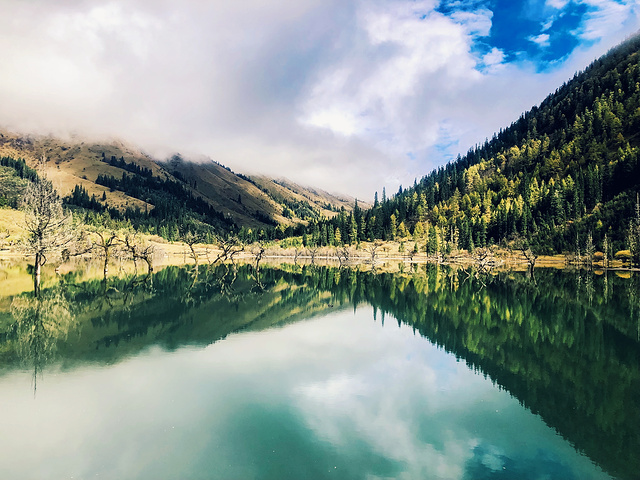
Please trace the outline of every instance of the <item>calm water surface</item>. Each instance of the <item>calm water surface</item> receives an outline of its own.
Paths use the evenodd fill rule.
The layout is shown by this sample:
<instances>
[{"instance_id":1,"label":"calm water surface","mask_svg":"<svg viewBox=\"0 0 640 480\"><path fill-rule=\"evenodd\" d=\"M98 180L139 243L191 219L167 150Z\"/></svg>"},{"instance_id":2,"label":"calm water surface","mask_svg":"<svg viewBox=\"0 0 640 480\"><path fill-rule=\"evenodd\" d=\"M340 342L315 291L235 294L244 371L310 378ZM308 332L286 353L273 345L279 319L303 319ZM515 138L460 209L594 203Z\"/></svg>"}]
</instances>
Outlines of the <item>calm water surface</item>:
<instances>
[{"instance_id":1,"label":"calm water surface","mask_svg":"<svg viewBox=\"0 0 640 480\"><path fill-rule=\"evenodd\" d=\"M171 268L150 278L133 277L102 282L70 278L61 286L51 287L38 303L27 295L13 295L0 319L4 328L0 375L0 478L273 479L581 479L634 478L637 458L638 432L638 350L632 279L604 278L539 273L536 284L519 273L497 278L430 268L418 273L377 275L326 268L263 270L259 278L246 266L230 274L224 269L194 272Z\"/></svg>"}]
</instances>

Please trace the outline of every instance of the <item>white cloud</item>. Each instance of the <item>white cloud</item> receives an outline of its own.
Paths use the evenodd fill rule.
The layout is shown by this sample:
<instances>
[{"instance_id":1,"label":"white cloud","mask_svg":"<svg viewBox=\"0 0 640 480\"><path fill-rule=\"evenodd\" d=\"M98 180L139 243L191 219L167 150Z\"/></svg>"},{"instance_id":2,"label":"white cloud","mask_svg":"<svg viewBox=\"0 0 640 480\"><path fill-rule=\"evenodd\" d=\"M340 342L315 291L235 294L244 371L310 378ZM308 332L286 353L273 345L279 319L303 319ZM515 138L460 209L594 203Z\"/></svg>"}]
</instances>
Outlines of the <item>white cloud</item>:
<instances>
[{"instance_id":1,"label":"white cloud","mask_svg":"<svg viewBox=\"0 0 640 480\"><path fill-rule=\"evenodd\" d=\"M552 18L542 24L541 29L542 32L546 32L548 30L552 27L555 20L556 19Z\"/></svg>"},{"instance_id":2,"label":"white cloud","mask_svg":"<svg viewBox=\"0 0 640 480\"><path fill-rule=\"evenodd\" d=\"M412 4L402 4L396 10L383 9L377 6L364 9L359 15L359 23L366 34L365 44L322 73L313 87L304 107L303 122L321 127L327 127L341 135L346 131L362 135L389 155L401 156L407 151L429 147L437 141L440 118L431 117L428 111L431 103L452 98L458 90L481 77L475 69L477 61L470 52L471 40L469 33L478 31L478 18L491 18L488 13L472 15L454 20L433 11L417 14ZM333 125L326 121L329 117L337 120ZM344 129L344 119L348 119L348 129ZM482 26L483 34L488 28Z\"/></svg>"},{"instance_id":3,"label":"white cloud","mask_svg":"<svg viewBox=\"0 0 640 480\"><path fill-rule=\"evenodd\" d=\"M618 32L625 31L628 33L636 32L638 25L640 2L636 0L621 1L613 0L582 0L582 3L589 7L589 11L580 34L580 37L587 40L599 40L600 38L609 36L613 32Z\"/></svg>"},{"instance_id":4,"label":"white cloud","mask_svg":"<svg viewBox=\"0 0 640 480\"><path fill-rule=\"evenodd\" d=\"M564 9L569 3L570 0L547 0L546 3L547 6L555 9L560 10Z\"/></svg>"},{"instance_id":5,"label":"white cloud","mask_svg":"<svg viewBox=\"0 0 640 480\"><path fill-rule=\"evenodd\" d=\"M578 49L561 70L540 74L528 64L508 64L499 48L482 54L474 50L474 43L490 34L492 12L464 1L464 9L447 16L435 10L439 2L336 0L248 0L242 3L156 0L68 0L61 2L5 0L0 20L3 73L0 77L0 124L22 130L60 133L77 132L96 137L120 137L151 151L182 151L188 154L206 154L240 172L264 172L328 189L371 198L375 190L395 191L399 182L406 185L453 156L505 126L588 63L638 27L637 1L620 4L611 0L585 0L592 9L580 34L584 40L606 39L589 50ZM532 40L545 44L553 25ZM567 5L564 0L552 0L546 5L559 9Z\"/></svg>"},{"instance_id":6,"label":"white cloud","mask_svg":"<svg viewBox=\"0 0 640 480\"><path fill-rule=\"evenodd\" d=\"M496 47L494 47L486 54L482 58L482 63L488 68L495 68L504 62L505 58L504 52Z\"/></svg>"},{"instance_id":7,"label":"white cloud","mask_svg":"<svg viewBox=\"0 0 640 480\"><path fill-rule=\"evenodd\" d=\"M451 18L457 23L461 24L469 34L484 37L489 35L492 23L491 21L493 14L490 10L483 8L473 11L458 11L451 14Z\"/></svg>"},{"instance_id":8,"label":"white cloud","mask_svg":"<svg viewBox=\"0 0 640 480\"><path fill-rule=\"evenodd\" d=\"M527 39L541 47L546 47L550 45L550 35L545 33L543 33L536 36L532 36Z\"/></svg>"}]
</instances>

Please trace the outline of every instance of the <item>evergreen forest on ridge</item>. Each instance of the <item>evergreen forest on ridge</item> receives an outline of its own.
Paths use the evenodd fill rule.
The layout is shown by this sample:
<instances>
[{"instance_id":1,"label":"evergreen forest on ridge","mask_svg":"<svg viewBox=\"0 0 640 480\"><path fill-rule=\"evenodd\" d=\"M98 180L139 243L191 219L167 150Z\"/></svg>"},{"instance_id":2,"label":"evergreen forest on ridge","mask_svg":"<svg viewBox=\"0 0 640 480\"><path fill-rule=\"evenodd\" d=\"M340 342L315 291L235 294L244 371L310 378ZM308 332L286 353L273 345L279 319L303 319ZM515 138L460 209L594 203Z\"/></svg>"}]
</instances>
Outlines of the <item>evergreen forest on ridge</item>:
<instances>
[{"instance_id":1,"label":"evergreen forest on ridge","mask_svg":"<svg viewBox=\"0 0 640 480\"><path fill-rule=\"evenodd\" d=\"M306 232L314 242L325 244L334 230L348 233L340 237L343 241L383 239L389 240L411 236L431 254L457 248L468 249L506 242L515 238L526 238L535 252L550 254L584 248L590 238L595 248L601 248L604 241L611 251L630 249L637 255L637 244L640 231L637 196L640 188L640 37L634 37L594 62L509 126L455 160L441 167L389 198L384 191L381 199L376 196L373 208L363 212L356 208L353 214L343 214L324 223L310 225Z\"/></svg>"}]
</instances>

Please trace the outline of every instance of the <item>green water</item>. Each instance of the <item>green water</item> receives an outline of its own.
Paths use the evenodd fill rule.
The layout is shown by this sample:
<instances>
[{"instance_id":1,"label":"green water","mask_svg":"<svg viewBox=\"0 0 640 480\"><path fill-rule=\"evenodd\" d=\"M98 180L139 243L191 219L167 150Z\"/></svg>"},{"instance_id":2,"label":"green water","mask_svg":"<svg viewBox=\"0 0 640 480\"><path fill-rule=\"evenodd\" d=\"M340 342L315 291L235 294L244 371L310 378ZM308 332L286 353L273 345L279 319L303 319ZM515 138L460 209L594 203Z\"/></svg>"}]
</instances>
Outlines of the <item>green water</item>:
<instances>
[{"instance_id":1,"label":"green water","mask_svg":"<svg viewBox=\"0 0 640 480\"><path fill-rule=\"evenodd\" d=\"M0 478L227 479L634 479L640 470L640 353L639 278L538 270L534 279L520 273L487 274L429 266L397 274L377 274L325 267L263 268L257 277L249 266L191 269L169 267L149 277L137 276L84 281L78 272L49 283L38 300L27 294L0 299Z\"/></svg>"}]
</instances>

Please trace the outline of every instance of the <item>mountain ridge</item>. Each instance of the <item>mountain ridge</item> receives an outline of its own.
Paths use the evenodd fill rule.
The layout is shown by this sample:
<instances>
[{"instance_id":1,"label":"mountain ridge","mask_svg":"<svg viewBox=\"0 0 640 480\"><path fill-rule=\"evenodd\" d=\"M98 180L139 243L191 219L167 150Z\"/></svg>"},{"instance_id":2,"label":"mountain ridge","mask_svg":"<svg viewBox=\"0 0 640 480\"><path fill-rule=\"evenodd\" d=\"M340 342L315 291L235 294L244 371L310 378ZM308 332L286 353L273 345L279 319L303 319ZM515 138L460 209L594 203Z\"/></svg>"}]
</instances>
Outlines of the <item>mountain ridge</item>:
<instances>
[{"instance_id":1,"label":"mountain ridge","mask_svg":"<svg viewBox=\"0 0 640 480\"><path fill-rule=\"evenodd\" d=\"M591 64L505 128L455 160L432 171L408 188L389 198L376 199L373 208L341 221L329 220L320 228L307 229L306 233L315 243L324 244L323 231L352 225L354 240L413 240L415 247L432 255L442 255L458 249L466 250L498 244L510 246L526 244L539 253L592 253L595 248L610 256L617 250L631 250L637 264L640 260L640 84L640 36L634 36Z\"/></svg>"},{"instance_id":2,"label":"mountain ridge","mask_svg":"<svg viewBox=\"0 0 640 480\"><path fill-rule=\"evenodd\" d=\"M126 218L129 211L151 212L157 206L151 199L133 188L124 191L123 176L152 178L169 185L178 184L185 194L205 203L230 225L249 230L267 230L279 225L292 228L313 218L334 215L337 210L350 208L356 200L343 195L338 196L323 192L319 196L317 189L302 187L287 180L279 180L280 184L266 176L253 177L235 173L227 167L207 157L194 161L177 153L166 159L158 159L133 146L118 140L107 142L92 141L79 137L64 139L40 135L25 135L0 129L0 156L24 159L28 166L35 167L41 157L47 158L44 167L45 173L62 196L83 207L124 213ZM304 216L299 216L292 204L303 205ZM295 191L281 184L295 185Z\"/></svg>"}]
</instances>

